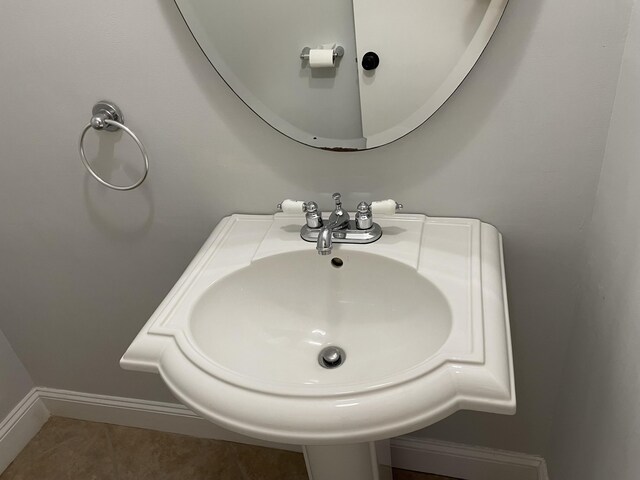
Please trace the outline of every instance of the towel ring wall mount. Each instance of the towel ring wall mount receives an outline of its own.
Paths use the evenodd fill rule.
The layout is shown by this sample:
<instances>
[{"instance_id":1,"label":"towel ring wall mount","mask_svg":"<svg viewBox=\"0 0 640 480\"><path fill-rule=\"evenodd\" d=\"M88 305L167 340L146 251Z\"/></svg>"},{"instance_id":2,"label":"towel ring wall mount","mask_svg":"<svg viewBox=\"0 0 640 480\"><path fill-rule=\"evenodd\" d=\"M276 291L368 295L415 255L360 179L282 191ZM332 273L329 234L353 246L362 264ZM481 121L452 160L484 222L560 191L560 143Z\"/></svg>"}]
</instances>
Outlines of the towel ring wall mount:
<instances>
[{"instance_id":1,"label":"towel ring wall mount","mask_svg":"<svg viewBox=\"0 0 640 480\"><path fill-rule=\"evenodd\" d=\"M79 154L84 165L90 174L100 183L109 188L120 191L125 191L134 189L141 185L147 177L149 170L149 162L147 153L145 147L136 135L129 128L124 125L124 116L118 106L111 102L103 100L98 102L93 106L91 119L89 124L85 126L81 134L79 142ZM93 170L86 157L84 149L84 140L86 133L91 129L112 132L122 130L128 134L135 142L139 148L143 158L145 170L142 176L138 181L131 185L125 186L114 185L104 180Z\"/></svg>"}]
</instances>

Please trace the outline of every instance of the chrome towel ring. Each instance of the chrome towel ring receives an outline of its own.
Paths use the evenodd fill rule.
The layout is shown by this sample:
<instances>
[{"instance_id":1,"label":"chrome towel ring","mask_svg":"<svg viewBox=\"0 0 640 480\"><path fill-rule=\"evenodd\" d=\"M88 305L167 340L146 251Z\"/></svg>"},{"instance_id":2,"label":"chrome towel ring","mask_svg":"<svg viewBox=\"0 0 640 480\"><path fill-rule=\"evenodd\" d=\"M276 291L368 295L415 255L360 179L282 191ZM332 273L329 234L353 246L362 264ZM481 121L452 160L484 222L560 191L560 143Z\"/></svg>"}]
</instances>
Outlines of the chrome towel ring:
<instances>
[{"instance_id":1,"label":"chrome towel ring","mask_svg":"<svg viewBox=\"0 0 640 480\"><path fill-rule=\"evenodd\" d=\"M105 186L115 190L124 191L135 189L143 183L147 176L149 171L149 162L147 153L145 147L139 139L129 128L124 125L124 120L122 112L115 104L104 100L95 104L92 110L92 117L90 122L82 131L79 142L79 154L84 165L90 174L99 182ZM128 186L120 186L112 184L104 180L92 169L85 155L83 142L86 134L91 128L98 130L105 130L111 132L117 131L121 129L127 133L135 142L139 148L144 161L145 171L141 178L133 184Z\"/></svg>"}]
</instances>

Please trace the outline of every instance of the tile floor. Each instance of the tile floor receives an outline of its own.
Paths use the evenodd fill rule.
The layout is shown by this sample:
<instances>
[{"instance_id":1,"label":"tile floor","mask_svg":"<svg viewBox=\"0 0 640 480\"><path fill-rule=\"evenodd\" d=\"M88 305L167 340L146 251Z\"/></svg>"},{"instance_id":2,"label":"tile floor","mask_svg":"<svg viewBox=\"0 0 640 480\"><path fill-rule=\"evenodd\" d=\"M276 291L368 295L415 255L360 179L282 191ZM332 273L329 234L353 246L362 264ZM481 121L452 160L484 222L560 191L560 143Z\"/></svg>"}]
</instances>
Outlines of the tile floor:
<instances>
[{"instance_id":1,"label":"tile floor","mask_svg":"<svg viewBox=\"0 0 640 480\"><path fill-rule=\"evenodd\" d=\"M0 480L308 480L302 454L292 452L164 433L148 430L56 417L52 417L1 476ZM394 469L394 480L454 480L443 477Z\"/></svg>"}]
</instances>

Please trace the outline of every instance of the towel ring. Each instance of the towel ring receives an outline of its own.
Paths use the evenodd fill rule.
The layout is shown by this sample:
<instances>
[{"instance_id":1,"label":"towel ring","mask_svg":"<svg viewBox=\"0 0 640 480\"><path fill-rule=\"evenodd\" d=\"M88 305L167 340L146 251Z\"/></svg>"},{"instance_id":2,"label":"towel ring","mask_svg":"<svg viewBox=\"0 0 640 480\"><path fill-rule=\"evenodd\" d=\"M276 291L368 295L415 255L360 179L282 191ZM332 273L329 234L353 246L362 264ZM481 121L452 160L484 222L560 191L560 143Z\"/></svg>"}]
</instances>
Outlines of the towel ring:
<instances>
[{"instance_id":1,"label":"towel ring","mask_svg":"<svg viewBox=\"0 0 640 480\"><path fill-rule=\"evenodd\" d=\"M147 153L145 147L136 135L129 128L124 125L124 119L121 111L115 104L105 101L100 101L93 106L92 113L92 117L90 122L82 131L79 142L79 154L84 165L90 174L100 183L109 188L120 191L126 191L134 189L141 185L147 177L149 170L149 162ZM135 142L139 148L144 160L145 171L141 178L133 184L128 186L122 186L111 184L100 177L91 167L86 157L84 149L84 139L87 132L91 128L98 130L105 130L110 132L114 132L121 129L127 133Z\"/></svg>"}]
</instances>

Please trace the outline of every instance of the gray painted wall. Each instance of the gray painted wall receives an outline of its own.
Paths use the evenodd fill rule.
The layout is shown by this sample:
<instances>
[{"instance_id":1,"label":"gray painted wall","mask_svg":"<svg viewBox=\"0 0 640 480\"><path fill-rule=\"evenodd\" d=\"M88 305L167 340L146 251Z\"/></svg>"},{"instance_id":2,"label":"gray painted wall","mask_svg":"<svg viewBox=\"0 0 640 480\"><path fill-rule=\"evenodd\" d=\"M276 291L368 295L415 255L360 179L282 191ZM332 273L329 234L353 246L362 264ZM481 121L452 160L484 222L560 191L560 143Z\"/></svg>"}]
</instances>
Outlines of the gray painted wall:
<instances>
[{"instance_id":1,"label":"gray painted wall","mask_svg":"<svg viewBox=\"0 0 640 480\"><path fill-rule=\"evenodd\" d=\"M17 404L34 386L33 381L11 347L4 334L0 330L0 423Z\"/></svg>"},{"instance_id":2,"label":"gray painted wall","mask_svg":"<svg viewBox=\"0 0 640 480\"><path fill-rule=\"evenodd\" d=\"M397 198L411 212L480 218L497 226L504 235L520 413L513 417L461 412L420 434L424 436L544 454L550 428L575 299L583 225L590 215L603 154L631 0L511 1L501 25L478 65L452 99L425 125L396 143L366 153L338 154L310 149L281 136L250 112L211 69L170 0L33 2L5 0L0 21L0 57L3 64L0 127L0 180L1 256L5 273L0 278L0 325L39 386L162 400L171 399L158 377L121 371L118 359L220 219L233 212L269 213L282 198L316 199L327 209L332 191L341 191L348 206L364 199ZM122 193L107 190L86 175L76 153L77 139L93 103L104 96L122 105L128 124L146 141L153 166L147 182L137 191ZM100 148L98 168L118 183L139 175L141 162L127 137L91 134L90 153Z\"/></svg>"},{"instance_id":3,"label":"gray painted wall","mask_svg":"<svg viewBox=\"0 0 640 480\"><path fill-rule=\"evenodd\" d=\"M568 351L565 381L556 423L556 444L549 458L552 478L567 480L598 480L602 479L633 480L640 478L640 220L638 209L640 202L640 45L640 4L636 2L619 85L593 219L588 230L586 264L578 316L572 328L573 345Z\"/></svg>"}]
</instances>

